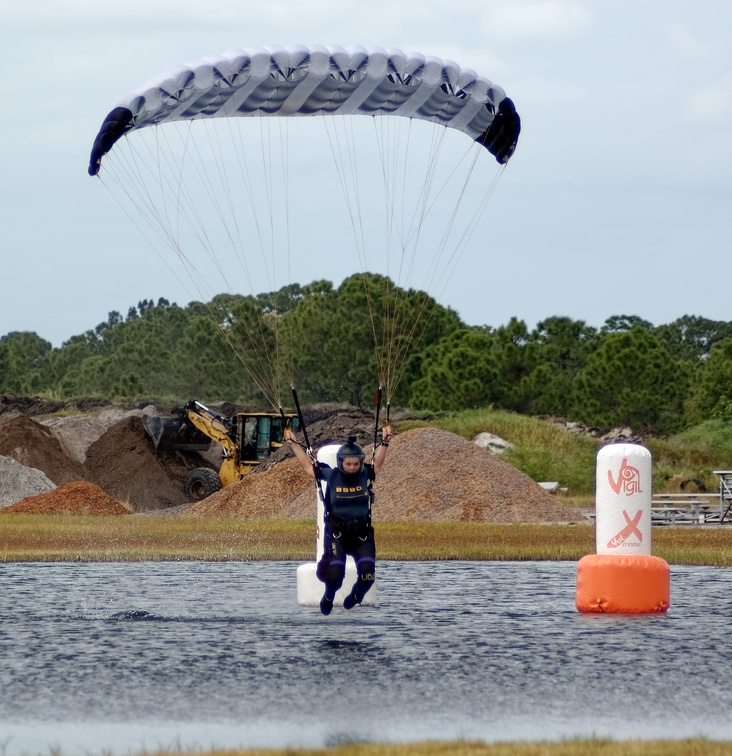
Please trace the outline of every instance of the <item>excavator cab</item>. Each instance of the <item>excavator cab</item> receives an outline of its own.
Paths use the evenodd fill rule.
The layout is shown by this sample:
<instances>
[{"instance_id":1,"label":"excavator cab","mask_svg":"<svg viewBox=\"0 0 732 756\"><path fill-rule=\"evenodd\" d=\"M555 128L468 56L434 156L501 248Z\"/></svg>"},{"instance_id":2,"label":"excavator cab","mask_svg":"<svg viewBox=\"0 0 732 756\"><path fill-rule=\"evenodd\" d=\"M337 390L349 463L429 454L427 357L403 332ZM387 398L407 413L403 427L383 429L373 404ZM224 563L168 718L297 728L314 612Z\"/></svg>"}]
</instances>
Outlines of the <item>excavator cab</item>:
<instances>
[{"instance_id":1,"label":"excavator cab","mask_svg":"<svg viewBox=\"0 0 732 756\"><path fill-rule=\"evenodd\" d=\"M274 450L282 445L284 437L284 430L288 421L293 430L297 429L297 417L287 416L264 414L236 414L237 430L236 434L239 441L239 457L242 462L258 463L265 459Z\"/></svg>"}]
</instances>

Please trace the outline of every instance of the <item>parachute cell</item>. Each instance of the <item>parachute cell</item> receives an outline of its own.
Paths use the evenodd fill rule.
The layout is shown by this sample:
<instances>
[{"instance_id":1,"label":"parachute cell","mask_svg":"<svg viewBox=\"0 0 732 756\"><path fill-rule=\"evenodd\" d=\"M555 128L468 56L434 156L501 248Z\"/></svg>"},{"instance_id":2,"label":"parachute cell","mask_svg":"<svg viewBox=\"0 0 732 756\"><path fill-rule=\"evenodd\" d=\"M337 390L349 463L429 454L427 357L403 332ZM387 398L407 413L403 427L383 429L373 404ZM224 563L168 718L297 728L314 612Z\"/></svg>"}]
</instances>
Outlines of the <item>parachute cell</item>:
<instances>
[{"instance_id":1,"label":"parachute cell","mask_svg":"<svg viewBox=\"0 0 732 756\"><path fill-rule=\"evenodd\" d=\"M394 115L428 121L461 131L486 148L503 165L514 153L520 130L520 119L512 102L501 88L469 69L463 69L454 62L394 49L353 47L289 46L237 50L177 68L127 96L106 118L94 142L89 165L89 175L98 175L103 157L121 136L134 130L171 121L238 116Z\"/></svg>"}]
</instances>

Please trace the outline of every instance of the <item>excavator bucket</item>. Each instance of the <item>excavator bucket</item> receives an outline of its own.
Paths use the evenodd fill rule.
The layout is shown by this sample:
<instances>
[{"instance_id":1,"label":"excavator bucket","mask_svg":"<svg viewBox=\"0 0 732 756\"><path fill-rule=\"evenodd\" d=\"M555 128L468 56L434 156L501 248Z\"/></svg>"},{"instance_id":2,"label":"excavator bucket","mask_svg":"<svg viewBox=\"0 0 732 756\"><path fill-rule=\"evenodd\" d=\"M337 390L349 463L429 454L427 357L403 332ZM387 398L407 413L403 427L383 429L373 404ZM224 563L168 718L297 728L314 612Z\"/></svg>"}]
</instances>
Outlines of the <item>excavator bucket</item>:
<instances>
[{"instance_id":1,"label":"excavator bucket","mask_svg":"<svg viewBox=\"0 0 732 756\"><path fill-rule=\"evenodd\" d=\"M187 451L205 451L209 449L211 440L198 429L184 416L169 416L147 415L143 417L143 424L146 432L156 449Z\"/></svg>"}]
</instances>

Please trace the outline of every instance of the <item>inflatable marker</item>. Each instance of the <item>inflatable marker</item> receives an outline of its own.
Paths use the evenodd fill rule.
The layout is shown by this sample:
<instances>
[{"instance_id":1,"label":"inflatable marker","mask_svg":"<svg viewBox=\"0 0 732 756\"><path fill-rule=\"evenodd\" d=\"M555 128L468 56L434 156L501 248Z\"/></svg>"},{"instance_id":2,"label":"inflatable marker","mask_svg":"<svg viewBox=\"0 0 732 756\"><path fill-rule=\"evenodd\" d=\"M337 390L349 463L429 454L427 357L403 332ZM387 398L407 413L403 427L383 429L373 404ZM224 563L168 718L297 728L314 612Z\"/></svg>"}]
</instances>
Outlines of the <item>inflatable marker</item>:
<instances>
[{"instance_id":1,"label":"inflatable marker","mask_svg":"<svg viewBox=\"0 0 732 756\"><path fill-rule=\"evenodd\" d=\"M583 557L578 563L576 601L577 611L639 614L663 612L668 609L670 601L670 574L668 564L662 559L651 556L651 518L652 474L651 453L643 446L632 444L613 444L604 447L598 452L596 470L596 554Z\"/></svg>"}]
</instances>

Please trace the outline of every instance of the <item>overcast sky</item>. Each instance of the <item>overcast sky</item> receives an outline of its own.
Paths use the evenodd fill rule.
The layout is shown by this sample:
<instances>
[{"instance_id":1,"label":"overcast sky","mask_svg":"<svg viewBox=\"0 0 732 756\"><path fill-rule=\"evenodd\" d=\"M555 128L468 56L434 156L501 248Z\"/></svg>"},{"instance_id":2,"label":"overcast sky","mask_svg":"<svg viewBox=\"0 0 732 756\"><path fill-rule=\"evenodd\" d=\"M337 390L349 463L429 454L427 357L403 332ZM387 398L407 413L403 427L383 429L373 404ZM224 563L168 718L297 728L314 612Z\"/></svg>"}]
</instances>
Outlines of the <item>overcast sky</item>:
<instances>
[{"instance_id":1,"label":"overcast sky","mask_svg":"<svg viewBox=\"0 0 732 756\"><path fill-rule=\"evenodd\" d=\"M176 64L242 46L303 43L397 47L451 59L498 82L515 102L524 122L519 146L490 204L490 252L477 259L467 254L441 299L471 325L502 325L515 315L531 327L546 317L562 314L598 327L612 314L635 314L659 325L687 314L732 321L729 260L732 244L732 6L722 0L470 0L373 0L358 3L341 0L219 0L126 0L125 4L90 0L37 0L0 9L0 55L5 73L0 138L3 297L0 307L0 334L33 330L56 346L143 299L165 297L184 306L188 301L165 266L141 243L100 182L86 175L90 147L105 115L128 92ZM313 278L328 278L328 267L313 250Z\"/></svg>"}]
</instances>

